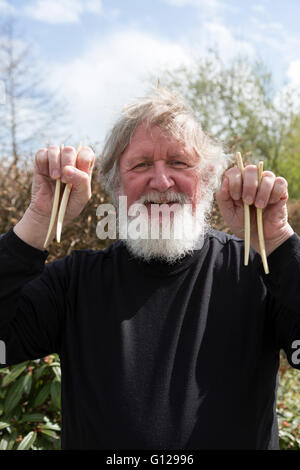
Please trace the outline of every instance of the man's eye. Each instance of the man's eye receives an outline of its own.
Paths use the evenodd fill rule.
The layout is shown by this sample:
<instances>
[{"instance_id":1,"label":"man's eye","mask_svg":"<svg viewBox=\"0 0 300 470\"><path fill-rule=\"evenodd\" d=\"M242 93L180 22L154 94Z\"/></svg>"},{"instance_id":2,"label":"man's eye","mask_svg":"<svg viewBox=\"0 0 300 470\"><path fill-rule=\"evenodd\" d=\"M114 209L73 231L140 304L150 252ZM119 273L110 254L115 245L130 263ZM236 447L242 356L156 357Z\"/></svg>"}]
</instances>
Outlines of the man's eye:
<instances>
[{"instance_id":1,"label":"man's eye","mask_svg":"<svg viewBox=\"0 0 300 470\"><path fill-rule=\"evenodd\" d=\"M147 165L148 167L148 163L144 162L142 163L138 163L140 164L135 165L133 169L142 168L146 167Z\"/></svg>"},{"instance_id":2,"label":"man's eye","mask_svg":"<svg viewBox=\"0 0 300 470\"><path fill-rule=\"evenodd\" d=\"M171 162L172 167L173 166L180 167L187 167L187 164L185 162L179 161L175 161Z\"/></svg>"}]
</instances>

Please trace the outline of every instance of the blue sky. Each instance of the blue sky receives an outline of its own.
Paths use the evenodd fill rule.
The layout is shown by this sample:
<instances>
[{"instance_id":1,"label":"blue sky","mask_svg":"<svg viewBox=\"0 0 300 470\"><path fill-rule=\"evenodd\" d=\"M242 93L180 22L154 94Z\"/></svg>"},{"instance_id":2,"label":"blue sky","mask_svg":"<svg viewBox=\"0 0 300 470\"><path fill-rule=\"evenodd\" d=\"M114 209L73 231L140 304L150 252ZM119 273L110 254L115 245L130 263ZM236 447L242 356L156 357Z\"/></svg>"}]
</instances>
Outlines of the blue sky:
<instances>
[{"instance_id":1,"label":"blue sky","mask_svg":"<svg viewBox=\"0 0 300 470\"><path fill-rule=\"evenodd\" d=\"M188 66L198 57L203 57L211 46L217 47L225 61L229 61L239 53L253 58L258 57L264 61L273 74L277 90L289 83L300 85L300 0L292 0L101 0L0 0L0 18L10 13L16 16L26 38L35 44L37 56L45 68L49 89L58 91L70 104L73 131L101 141L123 105L149 88L149 77L151 73L159 77L160 70L167 68L171 70L182 63Z\"/></svg>"}]
</instances>

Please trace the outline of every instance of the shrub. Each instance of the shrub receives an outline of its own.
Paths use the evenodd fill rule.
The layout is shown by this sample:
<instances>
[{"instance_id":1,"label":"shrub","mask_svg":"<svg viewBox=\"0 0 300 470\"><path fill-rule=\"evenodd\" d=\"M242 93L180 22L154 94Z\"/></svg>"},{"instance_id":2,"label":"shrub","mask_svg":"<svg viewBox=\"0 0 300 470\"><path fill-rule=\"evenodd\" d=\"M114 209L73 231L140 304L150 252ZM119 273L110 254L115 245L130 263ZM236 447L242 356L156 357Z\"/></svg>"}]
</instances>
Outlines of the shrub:
<instances>
[{"instance_id":1,"label":"shrub","mask_svg":"<svg viewBox=\"0 0 300 470\"><path fill-rule=\"evenodd\" d=\"M285 353L282 350L279 372L279 384L277 396L277 412L279 428L279 441L281 449L287 449L300 450L300 376L299 371L291 367L287 361Z\"/></svg>"},{"instance_id":2,"label":"shrub","mask_svg":"<svg viewBox=\"0 0 300 470\"><path fill-rule=\"evenodd\" d=\"M28 449L41 450L60 449L61 411L61 371L58 356L54 354L39 360L24 362L14 366L0 369L1 384L0 393L0 450L24 450Z\"/></svg>"}]
</instances>

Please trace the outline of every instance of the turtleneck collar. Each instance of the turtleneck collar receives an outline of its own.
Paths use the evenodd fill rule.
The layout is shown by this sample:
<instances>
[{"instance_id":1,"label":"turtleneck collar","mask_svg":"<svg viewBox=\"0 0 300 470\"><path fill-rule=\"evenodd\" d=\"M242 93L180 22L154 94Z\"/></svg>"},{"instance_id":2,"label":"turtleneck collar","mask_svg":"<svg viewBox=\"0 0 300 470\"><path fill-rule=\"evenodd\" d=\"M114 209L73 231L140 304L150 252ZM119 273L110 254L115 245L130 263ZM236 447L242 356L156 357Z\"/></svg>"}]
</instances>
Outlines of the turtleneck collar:
<instances>
[{"instance_id":1,"label":"turtleneck collar","mask_svg":"<svg viewBox=\"0 0 300 470\"><path fill-rule=\"evenodd\" d=\"M206 254L209 246L208 239L209 237L207 233L202 248L194 250L192 253L185 256L176 262L171 264L166 261L153 259L149 261L146 261L141 258L136 256L131 253L123 241L120 241L120 245L126 258L127 263L131 265L131 267L135 267L142 270L155 277L163 277L170 276L187 269L190 265Z\"/></svg>"}]
</instances>

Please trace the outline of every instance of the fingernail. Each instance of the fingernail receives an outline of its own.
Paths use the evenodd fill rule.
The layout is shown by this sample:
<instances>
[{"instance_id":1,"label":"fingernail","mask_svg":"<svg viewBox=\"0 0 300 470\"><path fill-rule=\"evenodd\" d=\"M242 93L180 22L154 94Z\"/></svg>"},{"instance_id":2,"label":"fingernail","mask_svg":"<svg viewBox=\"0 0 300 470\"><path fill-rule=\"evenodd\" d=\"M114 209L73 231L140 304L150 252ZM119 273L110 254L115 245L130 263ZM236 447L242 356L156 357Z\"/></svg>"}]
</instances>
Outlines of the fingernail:
<instances>
[{"instance_id":1,"label":"fingernail","mask_svg":"<svg viewBox=\"0 0 300 470\"><path fill-rule=\"evenodd\" d=\"M264 206L265 205L263 200L259 200L256 204L257 207L259 208L263 208Z\"/></svg>"},{"instance_id":2,"label":"fingernail","mask_svg":"<svg viewBox=\"0 0 300 470\"><path fill-rule=\"evenodd\" d=\"M54 178L58 178L60 176L60 172L57 170L53 170L52 173L52 177Z\"/></svg>"},{"instance_id":3,"label":"fingernail","mask_svg":"<svg viewBox=\"0 0 300 470\"><path fill-rule=\"evenodd\" d=\"M248 204L250 204L248 205L252 204L252 200L251 196L246 196L248 197L245 197L244 201Z\"/></svg>"}]
</instances>

